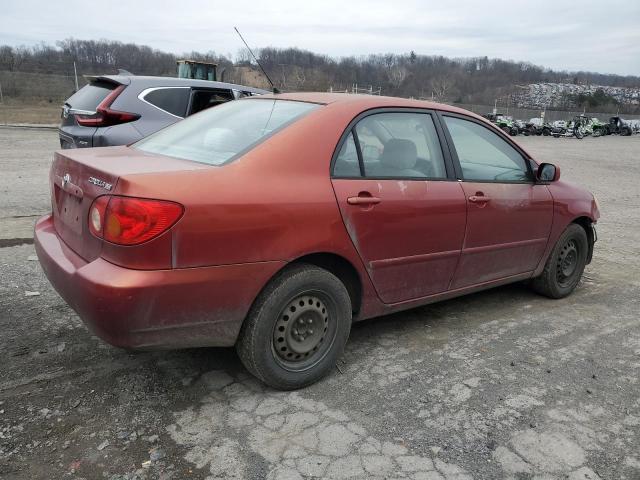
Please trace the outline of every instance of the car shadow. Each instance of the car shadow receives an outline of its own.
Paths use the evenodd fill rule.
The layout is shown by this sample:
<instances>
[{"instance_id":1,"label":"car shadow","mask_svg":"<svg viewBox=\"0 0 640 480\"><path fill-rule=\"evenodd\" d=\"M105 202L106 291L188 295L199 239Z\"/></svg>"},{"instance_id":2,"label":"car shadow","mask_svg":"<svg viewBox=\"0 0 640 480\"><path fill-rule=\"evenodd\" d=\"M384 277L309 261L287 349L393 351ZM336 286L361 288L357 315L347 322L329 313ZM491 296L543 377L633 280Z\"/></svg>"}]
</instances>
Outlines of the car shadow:
<instances>
[{"instance_id":1,"label":"car shadow","mask_svg":"<svg viewBox=\"0 0 640 480\"><path fill-rule=\"evenodd\" d=\"M424 331L426 327L453 330L473 330L482 324L493 320L498 316L508 315L513 318L526 305L537 304L541 305L549 300L536 294L525 283L515 283L399 312L375 318L357 322L353 324L347 349L348 353L357 344L375 341L383 337L399 337L403 335ZM168 351L148 352L128 352L132 360L182 371L197 372L196 376L212 370L222 370L233 377L247 373L233 347L208 347Z\"/></svg>"}]
</instances>

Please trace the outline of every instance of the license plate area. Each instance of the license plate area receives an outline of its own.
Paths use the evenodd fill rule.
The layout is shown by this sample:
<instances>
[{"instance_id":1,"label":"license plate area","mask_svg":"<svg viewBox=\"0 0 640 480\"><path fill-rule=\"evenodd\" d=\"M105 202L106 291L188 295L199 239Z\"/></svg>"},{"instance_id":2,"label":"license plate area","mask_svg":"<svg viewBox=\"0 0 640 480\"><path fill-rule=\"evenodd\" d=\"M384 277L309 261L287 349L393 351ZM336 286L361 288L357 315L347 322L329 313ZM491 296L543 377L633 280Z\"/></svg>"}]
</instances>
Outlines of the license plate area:
<instances>
[{"instance_id":1,"label":"license plate area","mask_svg":"<svg viewBox=\"0 0 640 480\"><path fill-rule=\"evenodd\" d=\"M56 184L55 189L55 193L58 218L63 224L75 233L82 236L83 226L82 203L82 198L79 198L66 192Z\"/></svg>"}]
</instances>

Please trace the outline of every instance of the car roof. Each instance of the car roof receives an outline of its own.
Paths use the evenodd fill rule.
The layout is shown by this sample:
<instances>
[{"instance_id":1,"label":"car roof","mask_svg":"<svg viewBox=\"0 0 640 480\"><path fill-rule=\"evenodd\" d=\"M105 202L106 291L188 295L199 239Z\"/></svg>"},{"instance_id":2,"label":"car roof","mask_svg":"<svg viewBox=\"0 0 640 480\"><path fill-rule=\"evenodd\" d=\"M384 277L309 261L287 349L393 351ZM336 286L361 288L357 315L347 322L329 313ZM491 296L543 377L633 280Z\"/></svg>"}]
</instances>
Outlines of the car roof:
<instances>
[{"instance_id":1,"label":"car roof","mask_svg":"<svg viewBox=\"0 0 640 480\"><path fill-rule=\"evenodd\" d=\"M434 102L396 97L360 94L337 93L325 92L298 92L294 93L285 93L269 94L259 97L265 99L273 98L275 99L299 101L328 105L345 104L365 110L376 108L391 107L416 108L438 110L454 113L458 113L479 118L483 118L467 110L453 106Z\"/></svg>"},{"instance_id":2,"label":"car roof","mask_svg":"<svg viewBox=\"0 0 640 480\"><path fill-rule=\"evenodd\" d=\"M137 85L142 84L146 87L173 86L180 86L199 87L214 88L231 89L260 94L270 93L269 91L257 88L241 85L223 82L172 77L150 76L124 75L98 75L94 76L85 76L89 80L105 80L124 85Z\"/></svg>"},{"instance_id":3,"label":"car roof","mask_svg":"<svg viewBox=\"0 0 640 480\"><path fill-rule=\"evenodd\" d=\"M497 132L501 133L499 129L485 118L468 110L445 104L427 101L395 97L361 94L356 94L325 92L299 92L295 93L273 93L245 99L249 101L259 101L265 99L287 100L314 103L338 108L343 107L357 114L364 111L379 108L414 108L434 110L453 113L475 118ZM517 144L518 148L530 158L535 158L521 146ZM512 138L508 141L515 143Z\"/></svg>"}]
</instances>

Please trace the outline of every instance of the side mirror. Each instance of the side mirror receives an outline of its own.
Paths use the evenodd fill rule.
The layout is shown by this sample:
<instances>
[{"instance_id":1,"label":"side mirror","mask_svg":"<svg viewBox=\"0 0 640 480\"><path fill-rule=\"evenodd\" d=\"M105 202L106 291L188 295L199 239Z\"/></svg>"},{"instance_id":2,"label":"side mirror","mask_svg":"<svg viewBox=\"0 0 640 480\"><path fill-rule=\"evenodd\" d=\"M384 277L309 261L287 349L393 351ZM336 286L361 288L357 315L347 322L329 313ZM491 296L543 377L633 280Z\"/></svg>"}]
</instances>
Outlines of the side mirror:
<instances>
[{"instance_id":1,"label":"side mirror","mask_svg":"<svg viewBox=\"0 0 640 480\"><path fill-rule=\"evenodd\" d=\"M536 173L536 177L537 181L545 183L558 181L560 177L560 168L552 164L548 163L543 163L538 166Z\"/></svg>"}]
</instances>

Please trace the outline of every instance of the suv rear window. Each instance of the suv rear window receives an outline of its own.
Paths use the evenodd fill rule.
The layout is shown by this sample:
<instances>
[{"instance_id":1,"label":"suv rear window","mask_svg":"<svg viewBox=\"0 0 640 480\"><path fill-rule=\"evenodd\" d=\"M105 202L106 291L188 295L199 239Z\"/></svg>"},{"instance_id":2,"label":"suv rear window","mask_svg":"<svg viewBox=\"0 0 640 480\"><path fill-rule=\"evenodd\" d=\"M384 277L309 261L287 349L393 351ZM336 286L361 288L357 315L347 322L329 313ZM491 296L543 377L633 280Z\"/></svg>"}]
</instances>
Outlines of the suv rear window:
<instances>
[{"instance_id":1,"label":"suv rear window","mask_svg":"<svg viewBox=\"0 0 640 480\"><path fill-rule=\"evenodd\" d=\"M66 102L72 109L83 110L94 112L99 104L105 99L110 92L120 85L111 82L101 81L94 81L79 90L69 98Z\"/></svg>"},{"instance_id":2,"label":"suv rear window","mask_svg":"<svg viewBox=\"0 0 640 480\"><path fill-rule=\"evenodd\" d=\"M180 87L182 88L160 88L154 89L149 92L143 97L145 101L164 111L180 117L185 117L190 95L190 88Z\"/></svg>"},{"instance_id":3,"label":"suv rear window","mask_svg":"<svg viewBox=\"0 0 640 480\"><path fill-rule=\"evenodd\" d=\"M165 155L212 165L221 165L237 158L266 139L275 132L287 126L306 114L320 106L316 104L295 101L262 99L248 99L228 102L215 108L206 110L168 127L136 143L133 147L147 152Z\"/></svg>"}]
</instances>

